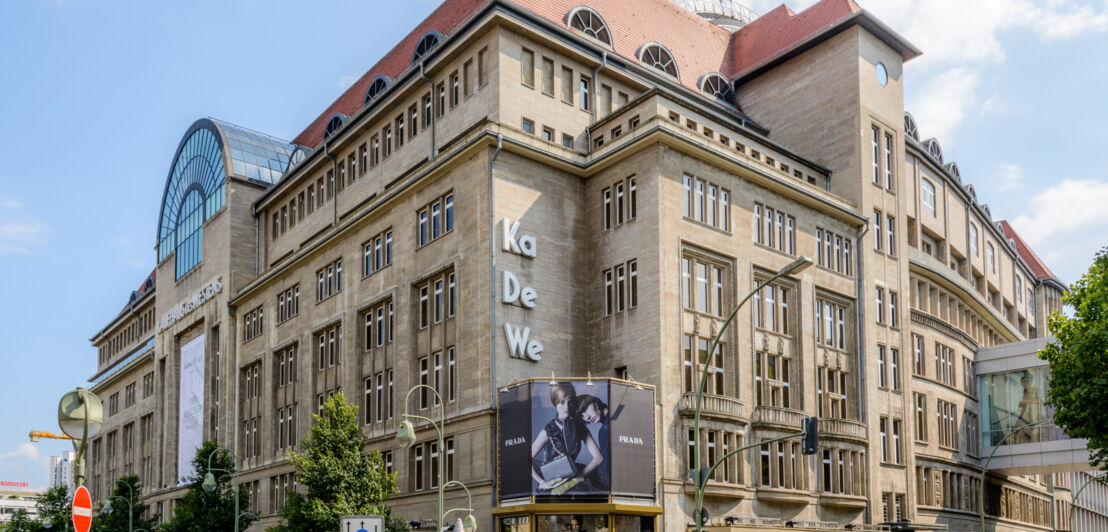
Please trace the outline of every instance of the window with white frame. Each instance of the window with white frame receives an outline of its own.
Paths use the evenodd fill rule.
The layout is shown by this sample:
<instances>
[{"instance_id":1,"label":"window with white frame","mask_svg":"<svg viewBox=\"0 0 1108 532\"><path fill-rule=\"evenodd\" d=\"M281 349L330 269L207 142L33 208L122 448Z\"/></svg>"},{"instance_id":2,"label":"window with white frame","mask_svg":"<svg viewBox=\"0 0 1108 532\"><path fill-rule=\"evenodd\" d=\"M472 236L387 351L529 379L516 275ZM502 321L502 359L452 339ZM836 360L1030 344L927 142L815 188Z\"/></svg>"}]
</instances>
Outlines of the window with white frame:
<instances>
[{"instance_id":1,"label":"window with white frame","mask_svg":"<svg viewBox=\"0 0 1108 532\"><path fill-rule=\"evenodd\" d=\"M389 298L375 304L365 311L363 316L364 324L364 347L366 351L389 344L394 340L395 320L393 300Z\"/></svg>"},{"instance_id":2,"label":"window with white frame","mask_svg":"<svg viewBox=\"0 0 1108 532\"><path fill-rule=\"evenodd\" d=\"M393 237L391 227L373 237L363 245L363 275L369 275L375 273L388 266L392 263L392 249Z\"/></svg>"},{"instance_id":3,"label":"window with white frame","mask_svg":"<svg viewBox=\"0 0 1108 532\"><path fill-rule=\"evenodd\" d=\"M934 217L936 214L936 193L934 184L929 180L925 178L921 178L921 202L928 213Z\"/></svg>"},{"instance_id":4,"label":"window with white frame","mask_svg":"<svg viewBox=\"0 0 1108 532\"><path fill-rule=\"evenodd\" d=\"M816 228L816 263L820 266L845 275L852 275L852 239L823 228Z\"/></svg>"},{"instance_id":5,"label":"window with white frame","mask_svg":"<svg viewBox=\"0 0 1108 532\"><path fill-rule=\"evenodd\" d=\"M452 231L454 227L454 202L453 193L451 192L433 201L418 211L418 242L421 247Z\"/></svg>"},{"instance_id":6,"label":"window with white frame","mask_svg":"<svg viewBox=\"0 0 1108 532\"><path fill-rule=\"evenodd\" d=\"M754 208L754 228L753 235L754 241L782 252L795 255L795 233L796 223L794 217L770 206L755 202Z\"/></svg>"},{"instance_id":7,"label":"window with white frame","mask_svg":"<svg viewBox=\"0 0 1108 532\"><path fill-rule=\"evenodd\" d=\"M683 190L684 194L683 211L685 217L725 231L731 231L731 210L730 193L728 189L702 179L683 175Z\"/></svg>"},{"instance_id":8,"label":"window with white frame","mask_svg":"<svg viewBox=\"0 0 1108 532\"><path fill-rule=\"evenodd\" d=\"M636 307L638 302L638 283L637 260L633 259L625 263L619 264L603 271L603 277L605 293L604 298L605 317Z\"/></svg>"},{"instance_id":9,"label":"window with white frame","mask_svg":"<svg viewBox=\"0 0 1108 532\"><path fill-rule=\"evenodd\" d=\"M317 301L322 301L336 294L342 290L342 260L340 259L328 264L316 272L317 280Z\"/></svg>"},{"instance_id":10,"label":"window with white frame","mask_svg":"<svg viewBox=\"0 0 1108 532\"><path fill-rule=\"evenodd\" d=\"M631 176L617 182L611 186L602 189L602 230L608 230L635 219L637 212L637 184L635 176Z\"/></svg>"},{"instance_id":11,"label":"window with white frame","mask_svg":"<svg viewBox=\"0 0 1108 532\"><path fill-rule=\"evenodd\" d=\"M685 253L681 259L682 291L683 302L686 309L719 317L725 316L725 310L729 301L726 296L730 293L729 268L726 263L699 254Z\"/></svg>"},{"instance_id":12,"label":"window with white frame","mask_svg":"<svg viewBox=\"0 0 1108 532\"><path fill-rule=\"evenodd\" d=\"M279 293L277 302L278 318L278 323L282 323L299 314L299 283Z\"/></svg>"}]
</instances>

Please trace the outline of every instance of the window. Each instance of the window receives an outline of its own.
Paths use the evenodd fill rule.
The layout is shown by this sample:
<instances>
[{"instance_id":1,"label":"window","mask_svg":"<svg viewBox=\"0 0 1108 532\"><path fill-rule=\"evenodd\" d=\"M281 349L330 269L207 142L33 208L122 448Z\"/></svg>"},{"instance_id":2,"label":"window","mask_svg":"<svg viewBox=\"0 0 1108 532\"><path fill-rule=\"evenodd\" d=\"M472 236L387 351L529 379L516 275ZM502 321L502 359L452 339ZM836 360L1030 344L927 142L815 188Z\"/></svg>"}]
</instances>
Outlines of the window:
<instances>
[{"instance_id":1,"label":"window","mask_svg":"<svg viewBox=\"0 0 1108 532\"><path fill-rule=\"evenodd\" d=\"M890 461L889 452L890 448L889 443L889 436L888 429L889 421L887 417L881 416L879 419L880 447L881 457L881 462L887 463Z\"/></svg>"},{"instance_id":2,"label":"window","mask_svg":"<svg viewBox=\"0 0 1108 532\"><path fill-rule=\"evenodd\" d=\"M924 357L923 339L921 335L913 334L912 337L913 359L913 371L915 375L922 376L926 376Z\"/></svg>"},{"instance_id":3,"label":"window","mask_svg":"<svg viewBox=\"0 0 1108 532\"><path fill-rule=\"evenodd\" d=\"M795 254L795 218L781 211L760 203L755 203L754 209L755 221L755 229L753 233L756 242L789 254Z\"/></svg>"},{"instance_id":4,"label":"window","mask_svg":"<svg viewBox=\"0 0 1108 532\"><path fill-rule=\"evenodd\" d=\"M852 239L822 228L816 228L816 261L818 265L845 275L852 275Z\"/></svg>"},{"instance_id":5,"label":"window","mask_svg":"<svg viewBox=\"0 0 1108 532\"><path fill-rule=\"evenodd\" d=\"M388 266L392 263L392 230L390 228L376 235L363 245L363 275L369 275L375 273Z\"/></svg>"},{"instance_id":6,"label":"window","mask_svg":"<svg viewBox=\"0 0 1108 532\"><path fill-rule=\"evenodd\" d=\"M437 103L436 116L440 117L444 115L446 111L446 90L445 83L441 82L437 85Z\"/></svg>"},{"instance_id":7,"label":"window","mask_svg":"<svg viewBox=\"0 0 1108 532\"><path fill-rule=\"evenodd\" d=\"M543 126L542 131L542 136L543 140L550 142L554 142L555 132L552 128Z\"/></svg>"},{"instance_id":8,"label":"window","mask_svg":"<svg viewBox=\"0 0 1108 532\"><path fill-rule=\"evenodd\" d=\"M969 227L969 246L971 255L975 256L979 256L978 239L978 230L976 225L970 222Z\"/></svg>"},{"instance_id":9,"label":"window","mask_svg":"<svg viewBox=\"0 0 1108 532\"><path fill-rule=\"evenodd\" d=\"M895 255L896 246L895 244L896 240L895 235L895 219L891 216L886 216L886 225L887 245L886 250L889 255Z\"/></svg>"},{"instance_id":10,"label":"window","mask_svg":"<svg viewBox=\"0 0 1108 532\"><path fill-rule=\"evenodd\" d=\"M926 178L921 178L921 201L925 209L930 215L936 216L935 189L934 184Z\"/></svg>"},{"instance_id":11,"label":"window","mask_svg":"<svg viewBox=\"0 0 1108 532\"><path fill-rule=\"evenodd\" d=\"M889 325L894 328L898 327L897 308L897 293L890 290L889 293L888 307L889 313Z\"/></svg>"},{"instance_id":12,"label":"window","mask_svg":"<svg viewBox=\"0 0 1108 532\"><path fill-rule=\"evenodd\" d=\"M754 357L755 393L756 405L766 405L787 408L791 407L791 394L793 377L792 373L793 365L791 356L787 353L773 353L762 351L755 351Z\"/></svg>"},{"instance_id":13,"label":"window","mask_svg":"<svg viewBox=\"0 0 1108 532\"><path fill-rule=\"evenodd\" d=\"M877 319L877 323L881 324L885 324L885 319L884 288L880 287L876 287L876 301Z\"/></svg>"},{"instance_id":14,"label":"window","mask_svg":"<svg viewBox=\"0 0 1108 532\"><path fill-rule=\"evenodd\" d=\"M791 292L790 288L777 283L766 286L754 294L752 313L755 327L784 335L790 335L792 316L789 311L789 303ZM757 275L754 283L759 283L765 280L764 276ZM718 281L722 282L720 278L713 278L713 282Z\"/></svg>"},{"instance_id":15,"label":"window","mask_svg":"<svg viewBox=\"0 0 1108 532\"><path fill-rule=\"evenodd\" d=\"M419 325L421 329L455 315L456 307L456 279L454 271L446 271L432 276L422 281L415 286L415 290L418 295L418 313Z\"/></svg>"},{"instance_id":16,"label":"window","mask_svg":"<svg viewBox=\"0 0 1108 532\"><path fill-rule=\"evenodd\" d=\"M605 23L598 13L586 7L578 7L569 13L567 17L567 23L568 27L612 47L611 36Z\"/></svg>"},{"instance_id":17,"label":"window","mask_svg":"<svg viewBox=\"0 0 1108 532\"><path fill-rule=\"evenodd\" d=\"M327 265L323 268L317 271L317 301L322 301L336 294L342 290L342 260L340 259Z\"/></svg>"},{"instance_id":18,"label":"window","mask_svg":"<svg viewBox=\"0 0 1108 532\"><path fill-rule=\"evenodd\" d=\"M450 76L450 107L453 108L460 102L460 78L458 72L454 71Z\"/></svg>"},{"instance_id":19,"label":"window","mask_svg":"<svg viewBox=\"0 0 1108 532\"><path fill-rule=\"evenodd\" d=\"M915 419L915 439L922 442L927 441L927 432L926 409L927 399L925 395L920 393L914 393Z\"/></svg>"},{"instance_id":20,"label":"window","mask_svg":"<svg viewBox=\"0 0 1108 532\"><path fill-rule=\"evenodd\" d=\"M987 242L986 247L986 260L989 271L995 273L995 257L993 244L991 242Z\"/></svg>"},{"instance_id":21,"label":"window","mask_svg":"<svg viewBox=\"0 0 1108 532\"><path fill-rule=\"evenodd\" d=\"M940 343L936 343L935 351L936 379L941 383L952 387L956 386L956 380L954 364L953 364L955 356L953 349Z\"/></svg>"},{"instance_id":22,"label":"window","mask_svg":"<svg viewBox=\"0 0 1108 532\"><path fill-rule=\"evenodd\" d=\"M533 88L535 83L534 52L525 48L521 51L521 83L526 86Z\"/></svg>"},{"instance_id":23,"label":"window","mask_svg":"<svg viewBox=\"0 0 1108 532\"><path fill-rule=\"evenodd\" d=\"M938 442L940 446L952 449L956 448L958 439L957 428L956 405L939 399L937 403L938 437Z\"/></svg>"},{"instance_id":24,"label":"window","mask_svg":"<svg viewBox=\"0 0 1108 532\"><path fill-rule=\"evenodd\" d=\"M544 57L542 59L541 71L542 81L542 92L549 96L554 96L554 61L548 58Z\"/></svg>"},{"instance_id":25,"label":"window","mask_svg":"<svg viewBox=\"0 0 1108 532\"><path fill-rule=\"evenodd\" d=\"M317 369L322 371L326 368L341 364L341 356L342 334L341 324L335 324L317 333L315 337L317 349L316 351Z\"/></svg>"},{"instance_id":26,"label":"window","mask_svg":"<svg viewBox=\"0 0 1108 532\"><path fill-rule=\"evenodd\" d=\"M849 321L852 317L852 313L845 304L821 297L817 298L815 327L817 345L844 351L848 350L847 339L851 325Z\"/></svg>"},{"instance_id":27,"label":"window","mask_svg":"<svg viewBox=\"0 0 1108 532\"><path fill-rule=\"evenodd\" d=\"M684 193L684 216L694 220L730 232L730 194L729 190L704 180L685 175L683 179Z\"/></svg>"},{"instance_id":28,"label":"window","mask_svg":"<svg viewBox=\"0 0 1108 532\"><path fill-rule=\"evenodd\" d=\"M243 314L243 323L244 341L248 341L261 335L264 329L263 310L261 306Z\"/></svg>"},{"instance_id":29,"label":"window","mask_svg":"<svg viewBox=\"0 0 1108 532\"><path fill-rule=\"evenodd\" d=\"M888 384L886 366L886 347L882 345L878 345L877 348L878 376L878 386L881 388L887 388Z\"/></svg>"},{"instance_id":30,"label":"window","mask_svg":"<svg viewBox=\"0 0 1108 532\"><path fill-rule=\"evenodd\" d=\"M534 123L531 119L523 118L521 122L521 128L524 133L530 134L534 134Z\"/></svg>"},{"instance_id":31,"label":"window","mask_svg":"<svg viewBox=\"0 0 1108 532\"><path fill-rule=\"evenodd\" d=\"M384 126L382 130L382 135L384 147L384 153L383 155L385 159L390 156L392 152L393 144L392 139L393 139L391 126Z\"/></svg>"},{"instance_id":32,"label":"window","mask_svg":"<svg viewBox=\"0 0 1108 532\"><path fill-rule=\"evenodd\" d=\"M125 392L124 407L129 407L135 404L136 400L136 383L132 382L125 387Z\"/></svg>"},{"instance_id":33,"label":"window","mask_svg":"<svg viewBox=\"0 0 1108 532\"><path fill-rule=\"evenodd\" d=\"M903 453L901 441L902 425L902 420L893 418L891 428L892 426L892 461L896 464L903 464Z\"/></svg>"},{"instance_id":34,"label":"window","mask_svg":"<svg viewBox=\"0 0 1108 532\"><path fill-rule=\"evenodd\" d=\"M396 146L398 149L404 145L405 139L405 118L404 114L398 115L395 120Z\"/></svg>"},{"instance_id":35,"label":"window","mask_svg":"<svg viewBox=\"0 0 1108 532\"><path fill-rule=\"evenodd\" d=\"M637 303L637 261L633 259L626 263L617 265L604 271L603 276L605 288L605 315L611 315L635 307Z\"/></svg>"},{"instance_id":36,"label":"window","mask_svg":"<svg viewBox=\"0 0 1108 532\"><path fill-rule=\"evenodd\" d=\"M144 375L143 380L143 398L147 398L154 394L154 373L151 371Z\"/></svg>"},{"instance_id":37,"label":"window","mask_svg":"<svg viewBox=\"0 0 1108 532\"><path fill-rule=\"evenodd\" d=\"M685 392L695 392L700 383L700 379L707 364L707 380L704 393L720 395L725 394L724 343L718 343L712 357L708 356L711 340L705 337L686 334L683 338L683 388Z\"/></svg>"},{"instance_id":38,"label":"window","mask_svg":"<svg viewBox=\"0 0 1108 532\"><path fill-rule=\"evenodd\" d=\"M285 290L278 294L277 308L278 310L278 323L282 323L299 314L299 286L298 284Z\"/></svg>"},{"instance_id":39,"label":"window","mask_svg":"<svg viewBox=\"0 0 1108 532\"><path fill-rule=\"evenodd\" d=\"M574 80L573 69L563 66L561 70L562 76L562 93L561 98L563 102L573 106L574 100L574 87L573 82Z\"/></svg>"},{"instance_id":40,"label":"window","mask_svg":"<svg viewBox=\"0 0 1108 532\"><path fill-rule=\"evenodd\" d=\"M842 368L825 367L817 367L816 379L817 389L817 411L819 417L842 418L850 417L847 400L849 387L848 382L848 373Z\"/></svg>"},{"instance_id":41,"label":"window","mask_svg":"<svg viewBox=\"0 0 1108 532\"><path fill-rule=\"evenodd\" d=\"M591 78L582 76L579 81L580 99L579 97L580 109L585 111L589 111L591 107L590 103L591 101Z\"/></svg>"},{"instance_id":42,"label":"window","mask_svg":"<svg viewBox=\"0 0 1108 532\"><path fill-rule=\"evenodd\" d=\"M679 77L676 63L673 58L672 54L663 46L657 43L648 43L641 48L639 52L639 61L645 65L656 69L663 73L675 78Z\"/></svg>"},{"instance_id":43,"label":"window","mask_svg":"<svg viewBox=\"0 0 1108 532\"><path fill-rule=\"evenodd\" d=\"M420 246L425 245L452 231L454 226L453 207L453 193L449 193L432 202L418 212L418 237Z\"/></svg>"},{"instance_id":44,"label":"window","mask_svg":"<svg viewBox=\"0 0 1108 532\"><path fill-rule=\"evenodd\" d=\"M387 299L369 308L364 315L364 347L367 351L390 343L394 340L395 314L392 299Z\"/></svg>"},{"instance_id":45,"label":"window","mask_svg":"<svg viewBox=\"0 0 1108 532\"><path fill-rule=\"evenodd\" d=\"M886 134L884 137L884 149L885 181L885 185L888 190L893 190L894 181L893 178L893 169L894 165L893 158L893 140L891 135Z\"/></svg>"},{"instance_id":46,"label":"window","mask_svg":"<svg viewBox=\"0 0 1108 532\"><path fill-rule=\"evenodd\" d=\"M469 59L463 65L463 96L468 97L473 93L473 60Z\"/></svg>"},{"instance_id":47,"label":"window","mask_svg":"<svg viewBox=\"0 0 1108 532\"><path fill-rule=\"evenodd\" d=\"M573 136L566 134L562 134L562 145L567 148L573 148L574 140Z\"/></svg>"},{"instance_id":48,"label":"window","mask_svg":"<svg viewBox=\"0 0 1108 532\"><path fill-rule=\"evenodd\" d=\"M293 345L279 350L274 354L274 380L277 388L284 387L297 381L297 345Z\"/></svg>"},{"instance_id":49,"label":"window","mask_svg":"<svg viewBox=\"0 0 1108 532\"><path fill-rule=\"evenodd\" d=\"M375 167L379 162L381 157L380 146L380 140L378 136L374 135L371 139L371 144L372 148L371 153L371 160L370 164ZM309 197L311 196L311 192L309 189Z\"/></svg>"},{"instance_id":50,"label":"window","mask_svg":"<svg viewBox=\"0 0 1108 532\"><path fill-rule=\"evenodd\" d=\"M880 251L882 250L882 242L883 238L882 227L882 212L874 210L873 225L875 250Z\"/></svg>"},{"instance_id":51,"label":"window","mask_svg":"<svg viewBox=\"0 0 1108 532\"><path fill-rule=\"evenodd\" d=\"M686 309L702 313L710 314L720 317L724 316L724 309L728 306L724 294L730 292L730 276L727 267L721 263L712 261L701 256L686 255L682 259L683 301Z\"/></svg>"},{"instance_id":52,"label":"window","mask_svg":"<svg viewBox=\"0 0 1108 532\"><path fill-rule=\"evenodd\" d=\"M610 229L634 218L637 212L637 190L635 177L632 176L617 182L613 185L602 190L602 202L603 206L602 221L602 228L606 230Z\"/></svg>"},{"instance_id":53,"label":"window","mask_svg":"<svg viewBox=\"0 0 1108 532\"><path fill-rule=\"evenodd\" d=\"M901 390L900 369L900 363L899 350L895 348L890 348L889 352L890 356L890 362L889 366L892 384L892 388L895 392Z\"/></svg>"},{"instance_id":54,"label":"window","mask_svg":"<svg viewBox=\"0 0 1108 532\"><path fill-rule=\"evenodd\" d=\"M963 410L963 423L966 436L966 454L973 456L980 456L980 427L978 423L978 418L977 414L968 410Z\"/></svg>"},{"instance_id":55,"label":"window","mask_svg":"<svg viewBox=\"0 0 1108 532\"><path fill-rule=\"evenodd\" d=\"M872 180L875 185L880 185L880 150L879 146L880 130L876 127L871 127L871 142L872 176Z\"/></svg>"}]
</instances>

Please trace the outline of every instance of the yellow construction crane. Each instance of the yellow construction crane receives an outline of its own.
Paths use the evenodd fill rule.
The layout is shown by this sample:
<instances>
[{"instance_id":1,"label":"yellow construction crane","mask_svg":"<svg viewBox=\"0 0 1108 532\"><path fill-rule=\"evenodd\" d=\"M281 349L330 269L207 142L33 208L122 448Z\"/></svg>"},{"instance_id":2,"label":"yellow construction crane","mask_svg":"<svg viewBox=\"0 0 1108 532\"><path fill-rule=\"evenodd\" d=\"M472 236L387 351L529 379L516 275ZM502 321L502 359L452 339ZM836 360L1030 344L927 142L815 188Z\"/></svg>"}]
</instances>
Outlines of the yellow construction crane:
<instances>
[{"instance_id":1,"label":"yellow construction crane","mask_svg":"<svg viewBox=\"0 0 1108 532\"><path fill-rule=\"evenodd\" d=\"M29 436L31 442L39 442L43 438L63 440L72 440L74 439L64 434L60 435L45 431L30 431Z\"/></svg>"}]
</instances>

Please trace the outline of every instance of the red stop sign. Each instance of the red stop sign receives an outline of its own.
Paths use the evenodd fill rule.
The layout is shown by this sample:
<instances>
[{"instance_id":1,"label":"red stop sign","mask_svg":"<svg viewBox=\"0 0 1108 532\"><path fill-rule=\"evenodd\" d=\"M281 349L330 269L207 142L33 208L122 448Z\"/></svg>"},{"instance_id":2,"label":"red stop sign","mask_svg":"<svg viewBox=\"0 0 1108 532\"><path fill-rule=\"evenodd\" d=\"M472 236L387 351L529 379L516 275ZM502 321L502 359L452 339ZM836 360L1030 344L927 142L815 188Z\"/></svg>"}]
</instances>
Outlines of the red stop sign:
<instances>
[{"instance_id":1,"label":"red stop sign","mask_svg":"<svg viewBox=\"0 0 1108 532\"><path fill-rule=\"evenodd\" d=\"M89 532L92 521L92 515L91 498L89 492L84 486L79 486L73 496L72 511L72 515L74 527L77 532Z\"/></svg>"}]
</instances>

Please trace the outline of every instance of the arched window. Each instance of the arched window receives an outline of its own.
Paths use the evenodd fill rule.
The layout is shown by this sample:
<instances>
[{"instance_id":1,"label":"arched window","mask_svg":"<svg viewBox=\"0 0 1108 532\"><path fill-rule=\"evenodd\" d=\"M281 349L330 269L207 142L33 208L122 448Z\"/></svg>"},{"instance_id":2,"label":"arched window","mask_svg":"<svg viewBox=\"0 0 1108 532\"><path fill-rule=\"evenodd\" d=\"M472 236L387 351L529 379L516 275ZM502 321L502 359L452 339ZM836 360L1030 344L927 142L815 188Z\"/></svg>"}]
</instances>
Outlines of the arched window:
<instances>
[{"instance_id":1,"label":"arched window","mask_svg":"<svg viewBox=\"0 0 1108 532\"><path fill-rule=\"evenodd\" d=\"M388 87L391 83L391 78L383 75L378 75L370 84L367 90L363 103L363 105L367 105Z\"/></svg>"},{"instance_id":2,"label":"arched window","mask_svg":"<svg viewBox=\"0 0 1108 532\"><path fill-rule=\"evenodd\" d=\"M910 113L906 112L904 114L904 125L905 133L916 141L920 140L919 136L918 127L914 118Z\"/></svg>"},{"instance_id":3,"label":"arched window","mask_svg":"<svg viewBox=\"0 0 1108 532\"><path fill-rule=\"evenodd\" d=\"M443 39L443 36L439 31L431 30L424 34L424 35L418 42L414 50L411 62L413 65L417 62L440 43Z\"/></svg>"},{"instance_id":4,"label":"arched window","mask_svg":"<svg viewBox=\"0 0 1108 532\"><path fill-rule=\"evenodd\" d=\"M936 204L935 187L933 183L925 178L921 178L921 201L927 212L933 216L936 216Z\"/></svg>"},{"instance_id":5,"label":"arched window","mask_svg":"<svg viewBox=\"0 0 1108 532\"><path fill-rule=\"evenodd\" d=\"M606 24L601 16L595 11L587 7L581 6L572 10L567 14L566 23L568 27L611 47L612 45L611 35Z\"/></svg>"},{"instance_id":6,"label":"arched window","mask_svg":"<svg viewBox=\"0 0 1108 532\"><path fill-rule=\"evenodd\" d=\"M645 65L656 69L675 78L679 78L677 65L673 58L672 54L662 45L658 43L647 43L641 47L638 55L639 61Z\"/></svg>"},{"instance_id":7,"label":"arched window","mask_svg":"<svg viewBox=\"0 0 1108 532\"><path fill-rule=\"evenodd\" d=\"M289 162L284 173L288 174L289 170L298 165L305 160L312 150L303 146L296 146L289 158Z\"/></svg>"},{"instance_id":8,"label":"arched window","mask_svg":"<svg viewBox=\"0 0 1108 532\"><path fill-rule=\"evenodd\" d=\"M955 162L951 162L946 165L946 168L949 174L953 177L960 183L961 179L960 170L958 166Z\"/></svg>"},{"instance_id":9,"label":"arched window","mask_svg":"<svg viewBox=\"0 0 1108 532\"><path fill-rule=\"evenodd\" d=\"M734 94L732 88L727 80L717 73L709 73L702 77L700 85L701 92L708 96L713 97L722 102L730 104L734 104Z\"/></svg>"},{"instance_id":10,"label":"arched window","mask_svg":"<svg viewBox=\"0 0 1108 532\"><path fill-rule=\"evenodd\" d=\"M201 262L201 240L200 233L202 224L224 204L224 171L222 147L214 127L207 124L198 124L193 126L179 150L166 185L159 224L158 262L175 252L176 278L180 278Z\"/></svg>"},{"instance_id":11,"label":"arched window","mask_svg":"<svg viewBox=\"0 0 1108 532\"><path fill-rule=\"evenodd\" d=\"M923 145L927 149L928 153L934 157L941 163L943 159L942 149L937 139L931 138L924 141Z\"/></svg>"},{"instance_id":12,"label":"arched window","mask_svg":"<svg viewBox=\"0 0 1108 532\"><path fill-rule=\"evenodd\" d=\"M335 113L328 121L325 127L322 138L325 140L339 130L345 124L348 119L347 116L340 113Z\"/></svg>"}]
</instances>

